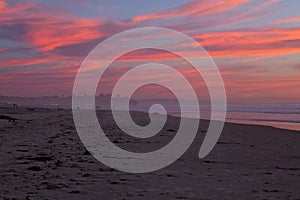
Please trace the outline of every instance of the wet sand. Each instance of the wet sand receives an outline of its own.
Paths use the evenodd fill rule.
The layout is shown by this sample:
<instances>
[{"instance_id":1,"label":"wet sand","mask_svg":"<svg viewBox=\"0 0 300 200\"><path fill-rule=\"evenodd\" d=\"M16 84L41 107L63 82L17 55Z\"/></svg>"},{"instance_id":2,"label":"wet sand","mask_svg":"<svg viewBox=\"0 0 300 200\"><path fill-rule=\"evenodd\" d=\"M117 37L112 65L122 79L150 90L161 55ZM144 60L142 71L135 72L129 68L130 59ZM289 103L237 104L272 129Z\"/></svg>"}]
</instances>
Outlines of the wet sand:
<instances>
[{"instance_id":1,"label":"wet sand","mask_svg":"<svg viewBox=\"0 0 300 200\"><path fill-rule=\"evenodd\" d=\"M0 114L17 118L16 122L5 120L0 120L0 199L108 199L265 199L300 199L300 131L292 131L257 125L245 125L226 123L221 138L211 153L203 159L198 159L198 152L207 128L208 121L201 121L197 137L192 145L181 158L169 166L158 171L144 174L131 174L113 170L99 162L86 151L75 130L71 110L32 109L22 108L20 109L0 109ZM118 129L112 119L110 112L106 111L99 111L99 120L108 136L116 145L129 150L139 152L145 152L159 148L163 146L172 139L178 127L179 119L174 117L169 117L166 126L157 136L146 140L132 138L125 135ZM148 118L144 113L133 113L135 121L140 124L147 124Z\"/></svg>"}]
</instances>

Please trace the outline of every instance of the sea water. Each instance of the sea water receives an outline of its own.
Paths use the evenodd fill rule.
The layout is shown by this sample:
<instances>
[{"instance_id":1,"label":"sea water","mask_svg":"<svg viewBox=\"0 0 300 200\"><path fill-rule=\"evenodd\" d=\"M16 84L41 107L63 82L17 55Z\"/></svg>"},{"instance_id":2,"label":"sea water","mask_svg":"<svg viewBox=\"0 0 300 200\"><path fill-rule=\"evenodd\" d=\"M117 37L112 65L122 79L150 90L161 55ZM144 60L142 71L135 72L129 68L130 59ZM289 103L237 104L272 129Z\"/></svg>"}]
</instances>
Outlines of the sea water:
<instances>
[{"instance_id":1,"label":"sea water","mask_svg":"<svg viewBox=\"0 0 300 200\"><path fill-rule=\"evenodd\" d=\"M230 122L244 124L251 124L266 125L275 127L280 128L294 130L300 130L300 104L244 104L228 104L227 107L226 117L225 121ZM210 119L211 113L211 105L200 105L200 119ZM178 105L168 104L169 105L164 105L169 115L176 116L181 116L180 108ZM195 118L196 114L195 111L186 107L184 113L181 113L186 117ZM134 110L143 111L147 111L147 107L140 106ZM222 110L217 109L217 112L222 112Z\"/></svg>"}]
</instances>

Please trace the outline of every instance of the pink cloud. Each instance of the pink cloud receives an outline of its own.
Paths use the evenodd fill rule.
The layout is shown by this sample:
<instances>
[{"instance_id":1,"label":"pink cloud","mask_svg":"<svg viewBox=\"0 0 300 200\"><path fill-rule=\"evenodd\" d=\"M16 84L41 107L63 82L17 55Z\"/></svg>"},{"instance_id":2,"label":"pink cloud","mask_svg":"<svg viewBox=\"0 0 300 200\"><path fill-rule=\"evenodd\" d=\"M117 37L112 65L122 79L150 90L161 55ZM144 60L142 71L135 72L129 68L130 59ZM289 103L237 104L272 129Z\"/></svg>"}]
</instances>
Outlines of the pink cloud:
<instances>
[{"instance_id":1,"label":"pink cloud","mask_svg":"<svg viewBox=\"0 0 300 200\"><path fill-rule=\"evenodd\" d=\"M272 22L272 24L276 24L287 23L296 22L300 22L300 16L293 16L295 17L290 17L279 19L276 20Z\"/></svg>"},{"instance_id":2,"label":"pink cloud","mask_svg":"<svg viewBox=\"0 0 300 200\"><path fill-rule=\"evenodd\" d=\"M300 47L295 42L300 42L300 28L275 28L277 29L253 30L245 30L227 31L223 31L207 33L202 33L194 36L200 43L205 46L212 55L218 57L231 56L229 57L238 56L269 55L273 55L295 53L300 52Z\"/></svg>"},{"instance_id":3,"label":"pink cloud","mask_svg":"<svg viewBox=\"0 0 300 200\"><path fill-rule=\"evenodd\" d=\"M178 7L160 12L144 15L140 15L133 18L134 23L135 22L140 22L148 20L153 20L169 18L177 17L182 16L190 16L197 17L210 15L222 12L236 7L246 3L250 1L248 0L230 0L226 1L214 0L204 0L202 1L194 1L186 3Z\"/></svg>"}]
</instances>

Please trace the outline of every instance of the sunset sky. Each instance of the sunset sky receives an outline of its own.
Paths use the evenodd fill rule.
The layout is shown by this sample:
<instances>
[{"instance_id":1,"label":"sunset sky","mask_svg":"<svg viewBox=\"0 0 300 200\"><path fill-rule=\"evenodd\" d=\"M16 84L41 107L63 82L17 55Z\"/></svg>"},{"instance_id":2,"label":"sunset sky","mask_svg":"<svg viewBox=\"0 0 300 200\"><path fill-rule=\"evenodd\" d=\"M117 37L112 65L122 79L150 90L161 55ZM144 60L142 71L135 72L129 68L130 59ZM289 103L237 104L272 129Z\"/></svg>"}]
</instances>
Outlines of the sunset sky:
<instances>
[{"instance_id":1,"label":"sunset sky","mask_svg":"<svg viewBox=\"0 0 300 200\"><path fill-rule=\"evenodd\" d=\"M0 95L25 96L71 95L75 76L78 69L85 56L100 42L116 33L136 27L155 26L173 29L184 33L198 41L207 51L218 66L223 77L229 102L234 103L300 103L300 1L296 0L283 1L275 0L199 0L193 1L187 0L153 1L139 0L91 0L87 1L73 0L60 1L56 0L0 0ZM144 52L126 56L115 63L109 77L110 81L117 77L126 68L136 64L140 64L146 59L138 55L144 55ZM174 60L174 56L164 52L154 52L148 52L148 60L162 61L166 62Z\"/></svg>"}]
</instances>

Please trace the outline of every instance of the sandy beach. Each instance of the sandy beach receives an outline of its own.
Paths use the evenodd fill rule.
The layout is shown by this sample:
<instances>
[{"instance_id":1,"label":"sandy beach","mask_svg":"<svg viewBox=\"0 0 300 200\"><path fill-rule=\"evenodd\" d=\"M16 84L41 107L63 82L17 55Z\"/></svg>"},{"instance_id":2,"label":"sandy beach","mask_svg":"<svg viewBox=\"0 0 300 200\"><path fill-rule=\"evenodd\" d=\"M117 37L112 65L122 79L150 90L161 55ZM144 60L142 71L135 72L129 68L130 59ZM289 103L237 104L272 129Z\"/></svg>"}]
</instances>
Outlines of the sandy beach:
<instances>
[{"instance_id":1,"label":"sandy beach","mask_svg":"<svg viewBox=\"0 0 300 200\"><path fill-rule=\"evenodd\" d=\"M169 166L159 171L143 174L130 174L111 169L98 161L86 151L75 130L71 110L62 110L35 108L31 109L23 108L21 109L1 109L1 114L17 118L15 122L0 120L1 157L0 166L0 199L107 199L300 199L300 148L299 144L300 136L299 131L292 131L263 126L226 123L221 138L211 153L202 160L197 157L208 122L201 120L197 138L185 154L178 160ZM164 130L156 136L150 139L133 139L121 134L113 122L109 111L99 111L99 121L111 140L117 145L130 150L141 152L159 148L171 140L176 131L179 118L169 117ZM134 113L133 118L140 124L147 123L147 116L143 113Z\"/></svg>"}]
</instances>

